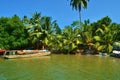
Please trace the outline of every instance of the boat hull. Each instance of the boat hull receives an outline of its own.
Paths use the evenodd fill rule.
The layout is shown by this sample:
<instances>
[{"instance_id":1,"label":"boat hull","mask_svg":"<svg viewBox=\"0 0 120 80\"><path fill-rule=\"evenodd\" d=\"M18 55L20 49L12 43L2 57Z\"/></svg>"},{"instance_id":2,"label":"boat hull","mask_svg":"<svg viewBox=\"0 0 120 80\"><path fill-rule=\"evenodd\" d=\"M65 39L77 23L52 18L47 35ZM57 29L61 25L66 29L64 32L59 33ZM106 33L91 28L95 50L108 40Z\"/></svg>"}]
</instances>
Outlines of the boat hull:
<instances>
[{"instance_id":1,"label":"boat hull","mask_svg":"<svg viewBox=\"0 0 120 80\"><path fill-rule=\"evenodd\" d=\"M114 50L112 51L114 52L109 55L112 57L120 58L120 51Z\"/></svg>"},{"instance_id":2,"label":"boat hull","mask_svg":"<svg viewBox=\"0 0 120 80\"><path fill-rule=\"evenodd\" d=\"M6 51L4 50L0 50L0 55L4 55L2 54Z\"/></svg>"},{"instance_id":3,"label":"boat hull","mask_svg":"<svg viewBox=\"0 0 120 80\"><path fill-rule=\"evenodd\" d=\"M10 59L23 58L27 58L36 57L47 56L51 54L50 52L46 52L42 53L36 53L30 54L18 55L4 55L3 57L6 59Z\"/></svg>"}]
</instances>

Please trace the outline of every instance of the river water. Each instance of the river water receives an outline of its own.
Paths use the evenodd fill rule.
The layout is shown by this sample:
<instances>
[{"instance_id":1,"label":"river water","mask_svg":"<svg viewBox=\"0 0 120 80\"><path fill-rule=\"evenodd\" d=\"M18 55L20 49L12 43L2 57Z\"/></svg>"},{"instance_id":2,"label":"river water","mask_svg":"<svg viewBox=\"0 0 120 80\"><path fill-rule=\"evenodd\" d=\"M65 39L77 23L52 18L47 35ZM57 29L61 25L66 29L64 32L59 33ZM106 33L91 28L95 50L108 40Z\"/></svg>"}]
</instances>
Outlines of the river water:
<instances>
[{"instance_id":1,"label":"river water","mask_svg":"<svg viewBox=\"0 0 120 80\"><path fill-rule=\"evenodd\" d=\"M84 56L76 55L50 55L52 56L35 58L17 59L5 60L1 58L0 59L0 80L120 80L120 59L116 58L108 57L92 56L88 56L82 55Z\"/></svg>"}]
</instances>

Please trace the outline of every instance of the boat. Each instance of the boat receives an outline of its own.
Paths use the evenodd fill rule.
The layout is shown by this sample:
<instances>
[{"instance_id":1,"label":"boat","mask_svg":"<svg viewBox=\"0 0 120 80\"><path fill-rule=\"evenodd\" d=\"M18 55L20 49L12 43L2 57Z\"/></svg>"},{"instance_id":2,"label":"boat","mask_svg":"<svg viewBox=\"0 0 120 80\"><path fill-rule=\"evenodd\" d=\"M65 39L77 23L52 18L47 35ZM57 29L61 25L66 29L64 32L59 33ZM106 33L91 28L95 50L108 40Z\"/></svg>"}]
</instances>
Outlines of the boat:
<instances>
[{"instance_id":1,"label":"boat","mask_svg":"<svg viewBox=\"0 0 120 80\"><path fill-rule=\"evenodd\" d=\"M4 55L3 54L5 51L5 49L0 49L0 55Z\"/></svg>"},{"instance_id":2,"label":"boat","mask_svg":"<svg viewBox=\"0 0 120 80\"><path fill-rule=\"evenodd\" d=\"M6 59L12 59L21 58L25 58L38 57L47 56L51 54L51 52L47 51L42 51L40 52L33 53L21 54L14 54L4 55L2 56Z\"/></svg>"},{"instance_id":3,"label":"boat","mask_svg":"<svg viewBox=\"0 0 120 80\"><path fill-rule=\"evenodd\" d=\"M113 57L120 58L120 46L113 46L113 50L111 54L110 52L110 56Z\"/></svg>"},{"instance_id":4,"label":"boat","mask_svg":"<svg viewBox=\"0 0 120 80\"><path fill-rule=\"evenodd\" d=\"M113 52L109 55L112 57L120 58L120 50L113 50Z\"/></svg>"}]
</instances>

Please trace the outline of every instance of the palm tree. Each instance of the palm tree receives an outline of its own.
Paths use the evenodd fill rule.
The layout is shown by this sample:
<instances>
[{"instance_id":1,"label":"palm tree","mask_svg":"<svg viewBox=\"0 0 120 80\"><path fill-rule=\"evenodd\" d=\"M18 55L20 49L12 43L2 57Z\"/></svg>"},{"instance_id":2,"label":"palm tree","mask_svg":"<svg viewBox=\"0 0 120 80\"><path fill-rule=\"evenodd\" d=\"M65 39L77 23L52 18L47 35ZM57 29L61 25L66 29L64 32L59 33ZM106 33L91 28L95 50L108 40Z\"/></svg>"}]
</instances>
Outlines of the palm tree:
<instances>
[{"instance_id":1,"label":"palm tree","mask_svg":"<svg viewBox=\"0 0 120 80\"><path fill-rule=\"evenodd\" d=\"M34 45L36 46L37 42L39 41L41 36L42 36L43 33L42 32L41 23L40 25L41 20L40 22L41 16L41 14L36 12L37 13L35 13L31 16L33 17L29 19L29 18L26 17L28 16L24 16L23 21L24 25L26 29L25 29L28 34L28 40L30 44L29 45L29 46ZM38 47L37 46L37 48L38 48Z\"/></svg>"},{"instance_id":2,"label":"palm tree","mask_svg":"<svg viewBox=\"0 0 120 80\"><path fill-rule=\"evenodd\" d=\"M70 26L66 26L63 30L61 34L62 35L57 35L57 43L59 44L57 44L60 50L64 53L72 53L77 50L78 47L76 46L81 43L80 39L78 35L79 33L79 29L77 28L73 28L73 27L71 24Z\"/></svg>"},{"instance_id":3,"label":"palm tree","mask_svg":"<svg viewBox=\"0 0 120 80\"><path fill-rule=\"evenodd\" d=\"M87 2L90 0L71 0L70 2L70 6L71 5L73 9L77 10L79 12L80 24L82 19L81 18L81 11L82 7L85 8L87 8Z\"/></svg>"},{"instance_id":4,"label":"palm tree","mask_svg":"<svg viewBox=\"0 0 120 80\"><path fill-rule=\"evenodd\" d=\"M104 29L100 28L99 27L96 31L96 36L94 37L97 42L98 47L98 51L101 47L103 53L104 52L110 53L112 51L113 45L113 44L116 40L117 32L119 31L113 31L115 30L111 29L111 26L104 26ZM99 42L99 46L98 44ZM98 35L98 33L99 33L99 34Z\"/></svg>"}]
</instances>

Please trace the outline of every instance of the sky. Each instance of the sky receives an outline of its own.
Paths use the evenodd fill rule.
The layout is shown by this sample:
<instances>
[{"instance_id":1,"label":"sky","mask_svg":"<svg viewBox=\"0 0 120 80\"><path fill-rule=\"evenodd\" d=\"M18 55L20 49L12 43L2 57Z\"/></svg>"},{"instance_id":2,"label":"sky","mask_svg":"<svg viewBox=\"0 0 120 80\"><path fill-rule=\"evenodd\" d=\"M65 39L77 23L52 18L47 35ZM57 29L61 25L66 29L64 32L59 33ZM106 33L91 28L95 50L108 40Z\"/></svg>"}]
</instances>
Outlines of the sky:
<instances>
[{"instance_id":1,"label":"sky","mask_svg":"<svg viewBox=\"0 0 120 80\"><path fill-rule=\"evenodd\" d=\"M52 20L57 20L58 25L62 28L63 28L68 25L72 24L73 21L79 20L78 12L75 9L74 11L70 5L70 0L0 0L0 17L4 16L5 17L11 17L15 14L16 14L21 18L23 18L24 14L25 15L29 17L32 17L32 13L33 14L36 12L40 12L42 16L48 16L52 17ZM91 0L88 2L88 6L87 9L82 9L82 21L89 19L90 19L90 22L94 22L106 16L109 16L112 20L112 22L120 23L120 0Z\"/></svg>"}]
</instances>

